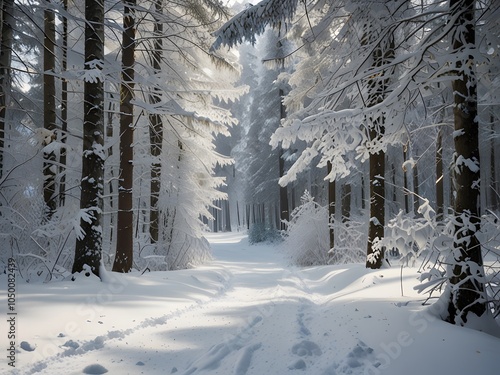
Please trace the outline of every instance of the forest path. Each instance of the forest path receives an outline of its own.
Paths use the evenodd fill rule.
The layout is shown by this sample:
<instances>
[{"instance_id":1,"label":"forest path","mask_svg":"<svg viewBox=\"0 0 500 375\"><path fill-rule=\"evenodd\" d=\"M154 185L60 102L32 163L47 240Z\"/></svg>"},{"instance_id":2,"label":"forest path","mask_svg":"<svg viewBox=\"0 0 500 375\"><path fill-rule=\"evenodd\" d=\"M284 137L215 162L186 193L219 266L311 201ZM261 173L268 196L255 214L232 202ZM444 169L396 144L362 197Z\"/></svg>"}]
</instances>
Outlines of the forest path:
<instances>
[{"instance_id":1,"label":"forest path","mask_svg":"<svg viewBox=\"0 0 500 375\"><path fill-rule=\"evenodd\" d=\"M28 369L20 370L16 374L82 375L81 362L90 364L85 374L102 374L101 362L111 374L163 374L278 375L298 371L310 374L363 374L365 365L373 363L372 350L357 338L357 326L352 324L352 314L361 312L349 305L352 295L371 287L377 280L362 266L351 266L348 273L345 268L317 267L302 269L289 266L283 256L273 244L249 245L246 235L239 233L223 233L207 235L213 249L214 260L207 265L188 270L140 275L107 274L108 281L95 283L94 295L111 295L102 303L78 306L77 311L83 318L77 325L86 328L76 336L58 334L59 343L50 350L38 350L35 354L50 353L44 359L32 361ZM78 289L64 296L65 302L78 295ZM69 288L79 288L82 284L72 283ZM75 308L69 310L74 323ZM328 305L333 301L337 304L335 310ZM333 332L342 328L342 337ZM87 301L94 301L94 297L87 297ZM83 291L89 293L88 284Z\"/></svg>"},{"instance_id":2,"label":"forest path","mask_svg":"<svg viewBox=\"0 0 500 375\"><path fill-rule=\"evenodd\" d=\"M346 275L341 268L336 272L325 266L309 270L290 266L282 254L273 245L265 244L248 245L248 238L224 233L207 235L214 251L214 260L209 267L222 267L231 275L227 290L222 297L187 313L166 332L167 341L181 341L187 336L196 342L183 349L184 354L188 352L186 365L172 367L171 373L178 372L183 375L209 374L236 375L289 374L297 371L301 373L329 375L345 373L354 374L364 374L366 360L373 360L372 349L353 337L353 341L334 338L332 317L335 313L325 306L326 302L349 295L363 289L369 288L372 283L369 279L357 286L356 281L367 272L362 266ZM339 350L339 362L331 362L336 340L347 346L345 350ZM338 312L343 316L334 319L339 326L349 323L349 315L342 307ZM329 353L322 358L324 352Z\"/></svg>"},{"instance_id":3,"label":"forest path","mask_svg":"<svg viewBox=\"0 0 500 375\"><path fill-rule=\"evenodd\" d=\"M208 235L214 251L214 260L201 267L180 271L123 274L103 273L103 280L79 275L76 280L44 284L18 284L18 312L19 346L16 353L16 368L0 367L0 375L79 375L84 374L141 375L293 375L297 374L318 375L400 375L404 373L449 373L449 363L455 363L455 374L479 373L490 375L497 374L500 340L482 333L454 327L437 319L421 307L422 298L413 289L417 275L416 270L405 270L402 276L400 268L369 270L359 264L297 268L289 266L274 244L249 245L247 237L239 232ZM422 358L431 359L430 367L422 368ZM448 351L449 343L461 343Z\"/></svg>"}]
</instances>

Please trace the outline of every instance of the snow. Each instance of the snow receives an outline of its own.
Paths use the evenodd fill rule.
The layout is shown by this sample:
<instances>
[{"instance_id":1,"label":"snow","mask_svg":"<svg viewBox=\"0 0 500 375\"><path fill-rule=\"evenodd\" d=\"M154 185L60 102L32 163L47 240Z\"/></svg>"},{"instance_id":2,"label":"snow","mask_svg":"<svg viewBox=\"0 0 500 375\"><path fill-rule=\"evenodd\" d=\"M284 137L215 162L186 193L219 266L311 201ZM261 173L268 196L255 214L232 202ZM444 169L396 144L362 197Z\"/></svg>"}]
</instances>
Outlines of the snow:
<instances>
[{"instance_id":1,"label":"snow","mask_svg":"<svg viewBox=\"0 0 500 375\"><path fill-rule=\"evenodd\" d=\"M239 233L207 234L214 252L214 261L195 269L165 272L118 274L106 272L102 282L94 276L77 275L76 281L64 281L45 284L26 284L17 279L17 322L16 367L13 371L3 360L0 374L162 374L221 374L225 375L300 374L387 374L391 375L450 374L496 374L499 366L500 339L482 332L451 325L436 318L435 306L422 306L426 298L413 290L417 283L417 269L404 267L401 286L400 266L379 270L368 270L361 264L322 266L303 268L289 266L275 245L249 245L246 235ZM7 307L6 293L3 289L0 303L3 309ZM6 275L0 275L2 289L7 285Z\"/></svg>"}]
</instances>

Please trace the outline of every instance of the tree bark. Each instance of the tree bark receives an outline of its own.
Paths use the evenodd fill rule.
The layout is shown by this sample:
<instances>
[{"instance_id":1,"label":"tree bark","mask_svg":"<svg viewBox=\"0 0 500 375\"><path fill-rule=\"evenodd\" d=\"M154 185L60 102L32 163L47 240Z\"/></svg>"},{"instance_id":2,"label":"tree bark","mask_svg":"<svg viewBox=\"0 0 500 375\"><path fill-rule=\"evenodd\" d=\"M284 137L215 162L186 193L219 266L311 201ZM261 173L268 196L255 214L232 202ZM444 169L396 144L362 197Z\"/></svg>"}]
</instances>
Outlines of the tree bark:
<instances>
[{"instance_id":1,"label":"tree bark","mask_svg":"<svg viewBox=\"0 0 500 375\"><path fill-rule=\"evenodd\" d=\"M405 166L403 170L403 183L404 187L405 207L405 213L409 214L409 198L410 200L409 190L408 175L408 171ZM403 159L405 163L408 159L408 148L409 140L403 147Z\"/></svg>"},{"instance_id":2,"label":"tree bark","mask_svg":"<svg viewBox=\"0 0 500 375\"><path fill-rule=\"evenodd\" d=\"M102 251L102 228L101 224L103 203L102 199L104 180L104 112L103 108L104 98L103 80L84 81L84 101L83 146L81 188L80 210L82 217L79 225L84 234L77 236L75 251L75 256L72 273L84 271L86 264L92 273L99 276L99 268ZM85 5L85 70L102 70L101 66L104 62L104 11L103 0L86 0Z\"/></svg>"},{"instance_id":3,"label":"tree bark","mask_svg":"<svg viewBox=\"0 0 500 375\"><path fill-rule=\"evenodd\" d=\"M370 214L368 237L366 267L374 269L381 268L384 257L384 249L376 250L372 246L377 239L383 239L384 235L385 215L385 181L384 177L385 167L385 152L380 152L370 154L370 168L369 175L370 187L369 191L370 197L370 202L369 206ZM372 128L370 131L370 139L375 139L372 137L378 137L384 133Z\"/></svg>"},{"instance_id":4,"label":"tree bark","mask_svg":"<svg viewBox=\"0 0 500 375\"><path fill-rule=\"evenodd\" d=\"M329 224L330 222L329 231L329 236L330 260L333 256L333 251L335 243L334 229L333 226L335 218L336 193L336 181L335 180L331 181L328 181L328 204ZM331 174L332 166L331 162L327 162L327 174Z\"/></svg>"},{"instance_id":5,"label":"tree bark","mask_svg":"<svg viewBox=\"0 0 500 375\"><path fill-rule=\"evenodd\" d=\"M288 190L287 186L280 186L279 196L280 196L280 230L286 230L287 225L285 223L290 220L289 213ZM285 173L285 161L283 158L283 150L280 146L279 153L279 178L283 177ZM284 93L283 89L279 89L280 101L280 120L286 119L286 111L285 107L283 103Z\"/></svg>"},{"instance_id":6,"label":"tree bark","mask_svg":"<svg viewBox=\"0 0 500 375\"><path fill-rule=\"evenodd\" d=\"M369 191L370 197L370 216L368 233L367 254L366 267L375 269L381 268L384 258L384 249L375 249L374 245L377 240L381 240L384 236L385 214L385 152L384 151L370 152L369 163L369 167L370 187ZM384 69L371 76L368 80L367 84L368 88L368 95L367 106L372 107L382 102L387 94L390 76L392 72ZM372 60L372 68L381 68L395 58L394 43L394 39L393 35L388 35L384 40L380 41L378 45L373 49ZM369 138L372 142L376 140L381 142L385 132L385 119L383 115L378 116L380 117L367 119L369 128ZM365 35L364 39L370 37L370 35ZM372 32L374 30L367 30L367 33Z\"/></svg>"},{"instance_id":7,"label":"tree bark","mask_svg":"<svg viewBox=\"0 0 500 375\"><path fill-rule=\"evenodd\" d=\"M497 210L499 207L499 198L500 191L499 186L499 182L496 175L496 168L495 135L495 127L494 129L495 123L494 117L495 116L491 115L491 127L490 150L490 184L489 188L490 194L490 206L492 210Z\"/></svg>"},{"instance_id":8,"label":"tree bark","mask_svg":"<svg viewBox=\"0 0 500 375\"><path fill-rule=\"evenodd\" d=\"M13 38L12 37L12 30L14 21L13 14L14 0L3 0L1 10L1 33L0 56L0 179L2 178L4 170L4 155L6 122L8 99L10 95L11 87L10 69L11 65L12 49Z\"/></svg>"},{"instance_id":9,"label":"tree bark","mask_svg":"<svg viewBox=\"0 0 500 375\"><path fill-rule=\"evenodd\" d=\"M67 139L68 99L68 81L63 76L61 84L61 143L65 144ZM63 146L60 151L59 170L60 179L59 188L59 203L62 207L65 203L66 175L66 169L67 149ZM62 72L67 72L68 33L68 20L66 16L61 16L63 28L62 35ZM63 7L66 12L68 9L68 0L63 0Z\"/></svg>"},{"instance_id":10,"label":"tree bark","mask_svg":"<svg viewBox=\"0 0 500 375\"><path fill-rule=\"evenodd\" d=\"M134 92L135 39L135 14L136 0L125 0L123 23L122 58L122 78L120 96L120 169L118 205L116 254L112 270L116 272L128 272L132 269L133 259L133 146L134 129L133 124L134 107L132 103Z\"/></svg>"},{"instance_id":11,"label":"tree bark","mask_svg":"<svg viewBox=\"0 0 500 375\"><path fill-rule=\"evenodd\" d=\"M161 165L160 158L162 153L163 131L163 122L161 116L155 112L149 115L150 150L153 161L151 167L150 198L150 227L149 227L151 242L156 243L159 237L159 219L160 215L158 203L161 187ZM155 74L161 72L161 65L163 45L162 39L163 35L163 24L161 18L163 11L163 0L155 0L155 20L153 32L154 37L151 64ZM154 105L160 102L161 98L161 94L158 89L154 88L152 93L149 98L150 103Z\"/></svg>"},{"instance_id":12,"label":"tree bark","mask_svg":"<svg viewBox=\"0 0 500 375\"><path fill-rule=\"evenodd\" d=\"M418 171L419 167L418 162L413 165L412 171L413 173L413 193L414 191L413 198L413 206L414 214L416 215L418 214L418 210L420 206L420 200L419 195L420 197L419 186L419 178Z\"/></svg>"},{"instance_id":13,"label":"tree bark","mask_svg":"<svg viewBox=\"0 0 500 375\"><path fill-rule=\"evenodd\" d=\"M351 185L347 183L346 183L342 185L342 222L345 222L344 223L348 221L350 217L351 207Z\"/></svg>"},{"instance_id":14,"label":"tree bark","mask_svg":"<svg viewBox=\"0 0 500 375\"><path fill-rule=\"evenodd\" d=\"M451 15L456 17L455 24L455 31L452 36L453 50L455 54L462 54L463 58L458 58L455 66L457 76L452 82L454 97L454 115L455 133L454 140L456 157L455 164L454 184L456 188L455 210L456 222L453 249L454 262L449 280L450 296L448 304L448 321L455 324L462 325L467 322L470 312L481 317L486 311L485 300L483 263L480 243L476 235L480 228L480 205L480 180L479 137L477 115L477 87L474 56L475 46L475 0L450 0Z\"/></svg>"},{"instance_id":15,"label":"tree bark","mask_svg":"<svg viewBox=\"0 0 500 375\"><path fill-rule=\"evenodd\" d=\"M442 222L444 214L444 186L443 163L443 154L442 139L443 135L441 130L438 131L436 146L436 218L438 222Z\"/></svg>"},{"instance_id":16,"label":"tree bark","mask_svg":"<svg viewBox=\"0 0 500 375\"><path fill-rule=\"evenodd\" d=\"M56 120L56 99L55 76L55 15L53 9L46 9L44 12L44 49L43 60L44 72L43 81L44 103L44 128L54 133L54 135L51 139L46 141L44 145L48 145L55 140ZM55 196L56 190L56 154L52 151L43 153L44 161L43 167L44 181L44 199L46 206L46 219L50 220L57 207Z\"/></svg>"}]
</instances>

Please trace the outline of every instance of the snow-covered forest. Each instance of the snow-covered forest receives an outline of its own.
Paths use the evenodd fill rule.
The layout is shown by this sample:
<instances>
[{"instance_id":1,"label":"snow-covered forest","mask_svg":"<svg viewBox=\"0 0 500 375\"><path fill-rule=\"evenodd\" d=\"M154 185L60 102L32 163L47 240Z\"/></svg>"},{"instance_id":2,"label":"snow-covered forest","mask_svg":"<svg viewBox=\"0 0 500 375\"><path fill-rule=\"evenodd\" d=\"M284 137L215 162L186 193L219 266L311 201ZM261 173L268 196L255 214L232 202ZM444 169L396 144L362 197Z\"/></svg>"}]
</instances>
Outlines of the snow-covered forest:
<instances>
[{"instance_id":1,"label":"snow-covered forest","mask_svg":"<svg viewBox=\"0 0 500 375\"><path fill-rule=\"evenodd\" d=\"M72 285L80 291L126 279L136 293L146 285L177 279L187 293L197 285L185 279L191 270L210 284L186 299L205 302L194 295L229 290L227 279L240 273L212 253L213 242L236 235L250 252L287 264L280 275L302 285L292 298L309 301L298 306L298 324L307 331L304 315L314 303L330 306L329 293L352 289L355 278L378 277L380 271L401 279L401 291L394 290L394 297L403 296L403 270L414 276L404 287L416 290L411 302L440 307L432 312L441 321L478 330L500 337L500 41L500 4L499 0L264 0L251 5L241 1L195 0L2 0L0 10L0 253L1 304L7 318L23 297L20 291L62 297L53 285ZM381 370L366 365L374 347L359 341L354 358L364 366L349 366L349 360L306 372L313 374L363 374ZM242 349L232 373L243 375L250 371L251 356L267 344L261 341L246 345L226 339L226 355ZM73 356L65 352L29 358L30 374L40 372L56 357ZM201 360L185 368L186 374L216 371ZM341 279L335 291L329 277L346 268L353 278ZM313 356L324 352L306 340L297 350ZM287 363L285 372L309 369L310 361ZM240 267L267 267L264 259L249 258ZM400 305L408 302L392 299L385 288L380 298ZM16 346L20 345L22 324L19 319ZM500 347L498 339L484 334L493 343L488 347ZM128 336L126 324L120 324L120 335ZM25 340L21 350L31 352L31 344ZM260 289L258 277L247 282ZM143 295L156 300L158 290ZM245 325L250 332L261 320ZM171 365L163 373L182 371ZM85 373L100 373L97 365ZM274 291L279 298L293 295ZM483 373L496 373L490 366ZM147 278L137 282L128 277Z\"/></svg>"}]
</instances>

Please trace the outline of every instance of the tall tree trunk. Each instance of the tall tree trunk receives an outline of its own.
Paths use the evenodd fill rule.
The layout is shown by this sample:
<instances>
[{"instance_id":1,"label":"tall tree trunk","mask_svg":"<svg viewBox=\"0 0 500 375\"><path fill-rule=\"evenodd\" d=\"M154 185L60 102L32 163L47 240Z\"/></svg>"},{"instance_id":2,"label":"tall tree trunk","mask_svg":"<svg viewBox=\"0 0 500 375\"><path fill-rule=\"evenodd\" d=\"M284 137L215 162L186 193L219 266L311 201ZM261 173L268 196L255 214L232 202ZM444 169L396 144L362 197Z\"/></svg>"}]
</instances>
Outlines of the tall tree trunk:
<instances>
[{"instance_id":1,"label":"tall tree trunk","mask_svg":"<svg viewBox=\"0 0 500 375\"><path fill-rule=\"evenodd\" d=\"M102 228L101 223L103 203L102 199L104 182L104 112L103 108L104 98L103 79L84 81L84 101L83 146L80 209L81 213L80 227L83 233L77 236L75 251L75 257L72 272L74 273L83 271L86 264L92 272L99 277L99 268L102 251ZM104 61L104 11L103 0L85 0L85 70L100 70L102 75L102 65ZM95 65L96 61L101 63Z\"/></svg>"},{"instance_id":2,"label":"tall tree trunk","mask_svg":"<svg viewBox=\"0 0 500 375\"><path fill-rule=\"evenodd\" d=\"M134 133L133 122L134 107L132 103L134 93L135 37L135 14L136 0L125 0L123 23L122 58L122 78L120 94L120 169L118 205L116 254L112 270L116 272L128 272L132 269L133 259L133 163L133 137Z\"/></svg>"},{"instance_id":3,"label":"tall tree trunk","mask_svg":"<svg viewBox=\"0 0 500 375\"><path fill-rule=\"evenodd\" d=\"M342 185L342 222L346 222L348 221L350 217L351 207L351 185L347 183L346 183Z\"/></svg>"},{"instance_id":4,"label":"tall tree trunk","mask_svg":"<svg viewBox=\"0 0 500 375\"><path fill-rule=\"evenodd\" d=\"M413 173L413 192L414 192L413 196L414 214L416 215L418 214L418 210L420 206L420 200L419 195L420 197L419 186L419 178L418 171L419 167L418 162L413 165L412 171Z\"/></svg>"},{"instance_id":5,"label":"tall tree trunk","mask_svg":"<svg viewBox=\"0 0 500 375\"><path fill-rule=\"evenodd\" d=\"M374 245L377 239L383 239L384 235L385 215L385 152L381 151L375 152L371 152L369 157L370 195L370 216L368 234L367 253L366 268L377 269L381 267L384 257L384 249L375 249ZM368 98L367 103L368 107L372 107L382 102L387 94L389 82L392 71L386 71L385 69L370 77L367 82L368 90ZM389 35L383 40L373 49L372 60L372 68L380 68L387 64L395 58L394 43L394 39L393 35ZM368 119L369 124L369 140L381 140L385 133L385 118L381 115L377 118L372 118ZM369 34L363 38L371 38ZM367 30L368 34L374 30Z\"/></svg>"},{"instance_id":6,"label":"tall tree trunk","mask_svg":"<svg viewBox=\"0 0 500 375\"><path fill-rule=\"evenodd\" d=\"M449 322L461 325L467 322L470 312L481 317L486 311L485 300L483 263L480 243L476 235L480 227L479 208L480 179L479 138L477 115L477 87L474 56L475 52L475 0L450 0L451 14L456 17L455 24L455 31L452 37L453 53L465 55L456 61L456 72L457 76L452 83L454 95L454 115L455 133L454 140L456 156L454 181L456 188L455 210L456 222L453 248L454 263L449 280L450 298L448 304Z\"/></svg>"},{"instance_id":7,"label":"tall tree trunk","mask_svg":"<svg viewBox=\"0 0 500 375\"><path fill-rule=\"evenodd\" d=\"M12 31L14 20L13 16L14 0L3 0L1 10L1 33L0 56L0 179L2 178L4 170L4 155L7 108L8 102L8 98L10 94L11 88L10 69L11 65L12 47L13 40L12 35Z\"/></svg>"},{"instance_id":8,"label":"tall tree trunk","mask_svg":"<svg viewBox=\"0 0 500 375\"><path fill-rule=\"evenodd\" d=\"M330 260L333 256L333 251L335 243L334 229L333 225L334 225L335 216L336 196L336 180L330 181L329 179L328 184L328 204L329 224L330 222L329 231L329 236ZM329 160L327 163L327 174L330 174L332 170L332 165Z\"/></svg>"},{"instance_id":9,"label":"tall tree trunk","mask_svg":"<svg viewBox=\"0 0 500 375\"><path fill-rule=\"evenodd\" d=\"M163 131L163 122L160 114L153 113L149 115L150 150L153 161L151 167L150 200L150 235L152 243L157 243L159 236L159 216L160 218L158 203L161 187L161 163L160 158L162 153ZM153 32L153 50L151 53L151 62L155 75L161 71L161 65L163 45L162 39L163 35L163 24L161 18L163 11L163 0L155 0L155 12L154 16L155 20ZM154 92L150 95L149 100L153 106L161 101L161 94L157 88L153 88Z\"/></svg>"},{"instance_id":10,"label":"tall tree trunk","mask_svg":"<svg viewBox=\"0 0 500 375\"><path fill-rule=\"evenodd\" d=\"M384 257L384 253L383 249L374 250L373 245L377 239L383 239L384 235L385 215L385 181L384 177L385 167L385 153L381 151L370 154L369 162L370 166L369 175L370 187L369 191L370 197L369 207L370 213L368 236L366 267L374 269L381 268ZM370 130L370 139L374 139L383 135L383 127L377 129L373 126Z\"/></svg>"},{"instance_id":11,"label":"tall tree trunk","mask_svg":"<svg viewBox=\"0 0 500 375\"><path fill-rule=\"evenodd\" d=\"M496 175L495 140L495 127L494 129L495 123L494 117L495 116L491 115L491 125L490 148L490 184L489 188L490 196L490 206L492 210L496 210L499 206L500 196L499 182Z\"/></svg>"},{"instance_id":12,"label":"tall tree trunk","mask_svg":"<svg viewBox=\"0 0 500 375\"><path fill-rule=\"evenodd\" d=\"M44 128L54 133L52 138L46 140L45 145L49 144L55 140L56 120L56 107L55 68L55 15L53 9L46 9L44 12L44 50L43 57L44 75L43 79L44 105ZM47 208L46 215L46 219L50 219L57 207L55 196L56 190L56 156L53 150L43 154L44 160L43 168L44 180L44 200Z\"/></svg>"},{"instance_id":13,"label":"tall tree trunk","mask_svg":"<svg viewBox=\"0 0 500 375\"><path fill-rule=\"evenodd\" d=\"M67 130L68 108L68 82L66 78L62 78L61 89L61 144L66 144L67 136L68 128ZM62 206L65 202L66 163L67 155L67 148L63 146L60 152L59 169L60 180L59 187L59 204ZM68 33L68 20L66 16L61 16L63 28L62 35L62 72L67 72ZM66 12L68 9L68 0L63 0L63 7Z\"/></svg>"},{"instance_id":14,"label":"tall tree trunk","mask_svg":"<svg viewBox=\"0 0 500 375\"><path fill-rule=\"evenodd\" d=\"M442 136L443 138L442 130L439 130L438 132L436 144L436 218L438 222L442 222L444 214L444 186L443 163L443 155Z\"/></svg>"},{"instance_id":15,"label":"tall tree trunk","mask_svg":"<svg viewBox=\"0 0 500 375\"><path fill-rule=\"evenodd\" d=\"M280 186L279 196L280 196L280 230L286 230L287 225L284 223L290 221L289 213L288 190L287 186ZM280 145L279 152L279 178L283 177L285 173L285 161L283 157L283 150ZM283 89L279 89L280 101L280 120L286 119L286 109L283 103L284 93Z\"/></svg>"},{"instance_id":16,"label":"tall tree trunk","mask_svg":"<svg viewBox=\"0 0 500 375\"><path fill-rule=\"evenodd\" d=\"M409 201L410 197L409 193L408 172L408 171L405 166L403 170L403 183L404 187L405 207L405 213L409 214ZM408 159L408 150L409 140L403 147L403 159L405 163Z\"/></svg>"}]
</instances>

